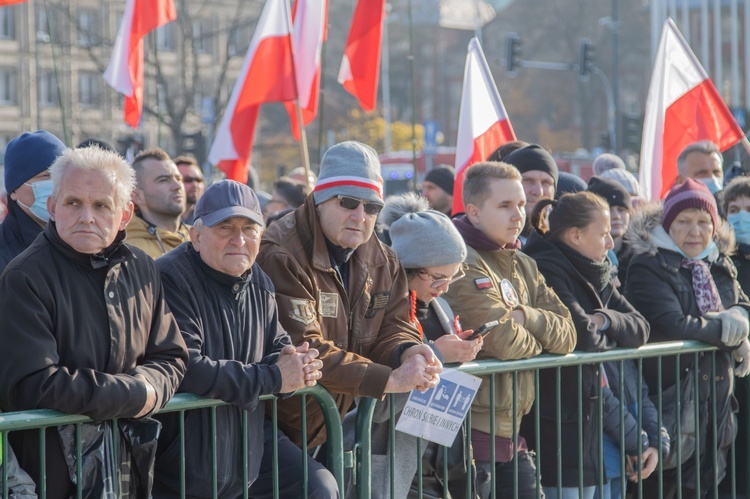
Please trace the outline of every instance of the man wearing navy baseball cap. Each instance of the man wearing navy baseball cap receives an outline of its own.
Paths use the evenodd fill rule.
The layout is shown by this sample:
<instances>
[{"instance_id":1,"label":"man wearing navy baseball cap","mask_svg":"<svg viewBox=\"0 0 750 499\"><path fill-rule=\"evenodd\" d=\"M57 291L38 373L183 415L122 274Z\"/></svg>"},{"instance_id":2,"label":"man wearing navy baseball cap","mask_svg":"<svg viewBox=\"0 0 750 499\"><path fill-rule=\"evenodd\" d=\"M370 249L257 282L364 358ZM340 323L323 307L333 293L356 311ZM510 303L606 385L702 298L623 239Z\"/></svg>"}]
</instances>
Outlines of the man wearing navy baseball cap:
<instances>
[{"instance_id":1,"label":"man wearing navy baseball cap","mask_svg":"<svg viewBox=\"0 0 750 499\"><path fill-rule=\"evenodd\" d=\"M176 319L188 349L190 360L181 391L222 400L230 405L216 408L217 439L221 442L237 442L217 454L218 462L212 465L210 432L211 418L209 410L197 411L185 420L185 433L191 436L186 442L186 487L192 498L212 498L211 469L227 470L218 475L218 489L222 497L241 497L258 476L262 455L273 454L273 429L269 422L264 423L263 404L259 403L259 396L292 392L305 386L314 386L320 377L321 361L317 359L318 352L304 343L295 348L286 332L279 324L273 285L268 277L255 262L263 229L263 219L257 196L249 186L230 180L224 180L209 187L196 204L194 225L190 230L191 242L184 243L156 260L162 276L165 298ZM165 424L159 442L160 449L155 467L154 497L179 497L180 483L179 455L163 451L175 445L179 438L179 418L174 413L158 417ZM328 472L316 473L315 463L311 459L309 489L312 497L335 497L337 485ZM280 459L302 469L302 452L287 439L279 438L278 445ZM243 480L242 429L247 416L247 481Z\"/></svg>"},{"instance_id":2,"label":"man wearing navy baseball cap","mask_svg":"<svg viewBox=\"0 0 750 499\"><path fill-rule=\"evenodd\" d=\"M56 137L47 131L41 130L34 132L27 132L12 140L7 146L4 158L4 174L5 188L8 194L7 206L8 212L0 228L0 274L11 260L27 248L42 231L49 219L47 208L47 199L52 191L49 168L58 156L65 150L65 145Z\"/></svg>"}]
</instances>

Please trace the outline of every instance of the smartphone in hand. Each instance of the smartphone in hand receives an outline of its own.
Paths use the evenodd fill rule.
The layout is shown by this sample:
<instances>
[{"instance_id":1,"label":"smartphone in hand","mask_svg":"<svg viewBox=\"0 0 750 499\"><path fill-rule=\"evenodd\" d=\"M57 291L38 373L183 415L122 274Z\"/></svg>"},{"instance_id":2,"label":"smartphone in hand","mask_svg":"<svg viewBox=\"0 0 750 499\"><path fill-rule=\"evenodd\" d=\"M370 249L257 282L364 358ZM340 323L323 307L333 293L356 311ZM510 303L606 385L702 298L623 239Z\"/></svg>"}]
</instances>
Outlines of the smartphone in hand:
<instances>
[{"instance_id":1,"label":"smartphone in hand","mask_svg":"<svg viewBox=\"0 0 750 499\"><path fill-rule=\"evenodd\" d=\"M466 338L467 342L473 340L479 336L485 336L490 332L499 324L499 320L494 320L486 323L481 326L476 330L472 334Z\"/></svg>"}]
</instances>

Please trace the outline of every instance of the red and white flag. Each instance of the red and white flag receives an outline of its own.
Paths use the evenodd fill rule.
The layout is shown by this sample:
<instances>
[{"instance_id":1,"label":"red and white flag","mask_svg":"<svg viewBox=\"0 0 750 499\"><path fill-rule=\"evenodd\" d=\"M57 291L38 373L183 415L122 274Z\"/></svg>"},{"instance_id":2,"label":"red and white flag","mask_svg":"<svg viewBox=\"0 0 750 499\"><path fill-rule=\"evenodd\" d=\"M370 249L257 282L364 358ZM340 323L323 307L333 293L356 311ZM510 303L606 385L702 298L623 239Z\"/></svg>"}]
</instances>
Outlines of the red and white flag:
<instances>
[{"instance_id":1,"label":"red and white flag","mask_svg":"<svg viewBox=\"0 0 750 499\"><path fill-rule=\"evenodd\" d=\"M293 20L292 33L296 79L302 118L302 127L309 125L315 118L317 114L320 83L321 59L322 47L327 35L327 16L328 0L296 0L293 9L292 16ZM299 141L301 132L294 103L287 103L286 107L289 114L294 137Z\"/></svg>"},{"instance_id":2,"label":"red and white flag","mask_svg":"<svg viewBox=\"0 0 750 499\"><path fill-rule=\"evenodd\" d=\"M646 105L646 113L644 118L639 179L643 196L653 201L661 200L673 185L677 175L677 159L681 151L690 143L702 140L709 140L717 144L723 152L744 137L743 132L699 61L671 19L667 19L664 25L656 57Z\"/></svg>"},{"instance_id":3,"label":"red and white flag","mask_svg":"<svg viewBox=\"0 0 750 499\"><path fill-rule=\"evenodd\" d=\"M138 125L141 116L143 101L143 68L144 62L143 37L151 31L176 19L176 12L173 0L127 0L122 22L117 35L109 65L104 74L105 81L118 92L125 96L124 111L124 121L134 128Z\"/></svg>"},{"instance_id":4,"label":"red and white flag","mask_svg":"<svg viewBox=\"0 0 750 499\"><path fill-rule=\"evenodd\" d=\"M462 194L462 184L465 171L472 164L486 160L488 156L504 143L516 140L515 134L483 53L477 37L470 40L465 68L459 118L455 165L456 175L454 185L452 214L464 213Z\"/></svg>"},{"instance_id":5,"label":"red and white flag","mask_svg":"<svg viewBox=\"0 0 750 499\"><path fill-rule=\"evenodd\" d=\"M248 165L251 155L256 122L262 104L272 102L280 102L293 100L297 97L294 76L290 22L287 0L267 0L258 22L240 73L234 87L209 153L208 160L224 172L228 178L246 183L248 174Z\"/></svg>"},{"instance_id":6,"label":"red and white flag","mask_svg":"<svg viewBox=\"0 0 750 499\"><path fill-rule=\"evenodd\" d=\"M346 90L356 97L364 110L371 111L375 109L380 65L382 30L385 17L385 0L359 0L356 5L338 76L338 82L342 84Z\"/></svg>"}]
</instances>

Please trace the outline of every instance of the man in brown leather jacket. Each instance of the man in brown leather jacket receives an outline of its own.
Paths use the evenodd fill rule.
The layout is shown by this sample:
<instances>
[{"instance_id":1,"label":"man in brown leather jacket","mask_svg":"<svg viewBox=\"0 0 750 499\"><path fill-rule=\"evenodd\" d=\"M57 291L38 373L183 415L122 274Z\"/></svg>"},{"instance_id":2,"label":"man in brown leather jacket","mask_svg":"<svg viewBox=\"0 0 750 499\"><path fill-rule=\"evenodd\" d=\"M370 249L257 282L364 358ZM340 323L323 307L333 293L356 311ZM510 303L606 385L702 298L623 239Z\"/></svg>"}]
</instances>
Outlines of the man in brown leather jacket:
<instances>
[{"instance_id":1,"label":"man in brown leather jacket","mask_svg":"<svg viewBox=\"0 0 750 499\"><path fill-rule=\"evenodd\" d=\"M303 206L269 227L264 236L257 262L274 282L280 321L296 345L306 341L319 352L323 364L321 384L332 393L342 415L350 409L356 396L381 398L387 393L407 392L415 388L426 389L437 385L441 364L430 348L422 343L420 334L410 319L407 280L395 253L373 236L374 225L383 203L379 160L373 148L350 140L328 150L322 161L319 180ZM302 420L299 399L279 400L279 426L296 444L301 445ZM322 445L326 437L323 417L317 403L310 401L307 405L308 446Z\"/></svg>"}]
</instances>

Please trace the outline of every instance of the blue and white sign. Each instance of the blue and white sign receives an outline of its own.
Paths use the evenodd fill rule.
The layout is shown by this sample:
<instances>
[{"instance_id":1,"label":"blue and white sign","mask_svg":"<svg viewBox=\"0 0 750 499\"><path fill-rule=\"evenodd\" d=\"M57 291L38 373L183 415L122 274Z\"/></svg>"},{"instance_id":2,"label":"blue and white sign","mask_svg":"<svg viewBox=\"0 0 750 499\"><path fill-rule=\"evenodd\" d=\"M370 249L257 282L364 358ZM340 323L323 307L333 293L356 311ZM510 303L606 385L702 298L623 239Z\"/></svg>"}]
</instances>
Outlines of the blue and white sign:
<instances>
[{"instance_id":1,"label":"blue and white sign","mask_svg":"<svg viewBox=\"0 0 750 499\"><path fill-rule=\"evenodd\" d=\"M400 431L415 436L446 446L452 445L464 419L468 413L472 402L481 383L480 378L451 369L445 369L441 375L441 379L438 386L423 393L413 390L395 428Z\"/></svg>"},{"instance_id":2,"label":"blue and white sign","mask_svg":"<svg viewBox=\"0 0 750 499\"><path fill-rule=\"evenodd\" d=\"M423 125L424 129L424 151L428 153L434 154L437 150L437 137L439 129L439 123L435 120L428 120L430 121L425 121Z\"/></svg>"}]
</instances>

